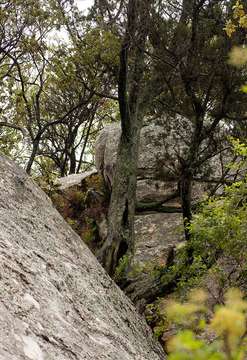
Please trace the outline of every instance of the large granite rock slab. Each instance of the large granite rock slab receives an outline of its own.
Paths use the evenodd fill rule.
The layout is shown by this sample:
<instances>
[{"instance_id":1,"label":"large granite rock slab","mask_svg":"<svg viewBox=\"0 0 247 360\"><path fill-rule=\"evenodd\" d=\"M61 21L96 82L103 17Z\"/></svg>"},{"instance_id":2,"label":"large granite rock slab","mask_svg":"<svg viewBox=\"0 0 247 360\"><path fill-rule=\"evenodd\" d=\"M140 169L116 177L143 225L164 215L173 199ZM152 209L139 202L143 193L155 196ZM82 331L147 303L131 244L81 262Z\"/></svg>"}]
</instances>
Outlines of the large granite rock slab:
<instances>
[{"instance_id":1,"label":"large granite rock slab","mask_svg":"<svg viewBox=\"0 0 247 360\"><path fill-rule=\"evenodd\" d=\"M104 360L156 360L165 358L163 351L153 339L149 329L146 324L137 314L132 304L107 275L90 251L56 211L47 197L22 170L4 157L0 157L0 360Z\"/></svg>"}]
</instances>

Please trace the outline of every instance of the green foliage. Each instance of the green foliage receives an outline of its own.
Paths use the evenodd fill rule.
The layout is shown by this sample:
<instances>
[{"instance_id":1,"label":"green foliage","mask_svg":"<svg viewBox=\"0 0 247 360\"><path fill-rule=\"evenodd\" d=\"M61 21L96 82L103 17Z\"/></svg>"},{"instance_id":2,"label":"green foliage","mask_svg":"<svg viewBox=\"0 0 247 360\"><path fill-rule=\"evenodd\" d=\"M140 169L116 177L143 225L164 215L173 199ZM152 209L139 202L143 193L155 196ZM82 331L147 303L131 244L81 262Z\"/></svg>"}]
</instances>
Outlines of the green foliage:
<instances>
[{"instance_id":1,"label":"green foliage","mask_svg":"<svg viewBox=\"0 0 247 360\"><path fill-rule=\"evenodd\" d=\"M246 30L247 28L247 15L244 8L242 1L238 0L237 0L235 4L232 7L233 14L232 15L232 19L228 19L227 21L224 29L229 37L233 37L232 36L236 31L237 29Z\"/></svg>"},{"instance_id":2,"label":"green foliage","mask_svg":"<svg viewBox=\"0 0 247 360\"><path fill-rule=\"evenodd\" d=\"M169 360L220 360L227 359L223 355L219 353L218 347L213 346L209 346L201 340L197 339L195 335L192 331L186 330L177 335L170 344L171 353L168 357Z\"/></svg>"},{"instance_id":3,"label":"green foliage","mask_svg":"<svg viewBox=\"0 0 247 360\"><path fill-rule=\"evenodd\" d=\"M246 33L247 27L247 17L246 8L241 0L237 0L235 4L232 7L232 18L228 19L224 29L231 39L238 29L242 33ZM229 63L234 66L240 68L246 65L247 61L247 50L245 45L240 46L234 46L231 50L229 56ZM247 84L245 84L241 87L242 93L247 93Z\"/></svg>"},{"instance_id":4,"label":"green foliage","mask_svg":"<svg viewBox=\"0 0 247 360\"><path fill-rule=\"evenodd\" d=\"M2 0L0 7L0 50L3 54L0 60L0 83L1 89L0 100L1 104L0 115L0 122L5 125L0 127L0 150L25 165L34 149L34 161L31 165L32 171L39 175L43 176L42 172L48 170L50 159L62 176L84 169L93 158L93 145L95 138L103 123L113 118L117 113L115 101L105 99L105 95L117 84L113 79L118 70L119 39L117 33L99 27L80 13L74 1L32 0L23 1L9 0ZM15 130L9 129L5 123L16 126ZM39 142L38 147L34 147L35 140ZM66 29L68 36L63 36Z\"/></svg>"},{"instance_id":5,"label":"green foliage","mask_svg":"<svg viewBox=\"0 0 247 360\"><path fill-rule=\"evenodd\" d=\"M92 248L96 237L97 231L94 220L85 214L85 210L86 204L85 205L86 193L86 189L81 189L75 186L75 187L69 189L62 192L57 189L57 191L51 194L54 205L67 222L73 229L92 250Z\"/></svg>"},{"instance_id":6,"label":"green foliage","mask_svg":"<svg viewBox=\"0 0 247 360\"><path fill-rule=\"evenodd\" d=\"M154 335L157 339L158 340L162 342L162 338L165 330L166 330L169 325L166 315L164 308L165 309L164 299L157 299L155 302L147 305L145 311L145 317L147 321L147 322L152 328Z\"/></svg>"},{"instance_id":7,"label":"green foliage","mask_svg":"<svg viewBox=\"0 0 247 360\"><path fill-rule=\"evenodd\" d=\"M246 199L247 189L245 181L236 183L226 189L226 196L209 200L203 207L200 213L195 215L191 226L191 233L193 237L193 246L197 255L203 257L207 254L207 262L213 260L219 251L223 251L225 254L233 256L239 259L247 256L246 241L246 217L247 213L246 204Z\"/></svg>"},{"instance_id":8,"label":"green foliage","mask_svg":"<svg viewBox=\"0 0 247 360\"><path fill-rule=\"evenodd\" d=\"M20 143L21 139L22 138L20 133L13 129L7 129L9 128L1 129L0 127L0 139L1 137L0 146L0 152L3 154L16 160L19 158L20 154L23 150L21 149L16 148L16 144Z\"/></svg>"},{"instance_id":9,"label":"green foliage","mask_svg":"<svg viewBox=\"0 0 247 360\"><path fill-rule=\"evenodd\" d=\"M91 224L88 228L84 230L81 234L82 237L84 242L90 247L90 246L95 239L95 232L96 228L95 228L94 224Z\"/></svg>"},{"instance_id":10,"label":"green foliage","mask_svg":"<svg viewBox=\"0 0 247 360\"><path fill-rule=\"evenodd\" d=\"M55 207L73 229L89 247L94 252L97 250L100 243L99 235L97 225L97 220L100 220L102 215L105 216L106 211L105 202L104 204L105 199L103 195L103 179L98 175L93 175L88 178L83 180L80 184L61 191L58 187L50 194ZM99 195L102 201L90 203L88 196L88 191L93 188Z\"/></svg>"},{"instance_id":11,"label":"green foliage","mask_svg":"<svg viewBox=\"0 0 247 360\"><path fill-rule=\"evenodd\" d=\"M191 243L194 255L197 259L200 258L199 264L203 264L208 268L217 263L218 258L227 257L232 259L233 263L237 264L239 275L239 280L243 281L241 273L245 276L246 271L247 249L246 234L247 236L247 189L246 176L242 171L246 168L247 150L245 145L238 140L232 140L236 154L238 157L238 161L231 165L235 171L238 170L242 180L236 181L230 186L226 186L223 195L219 197L212 198L205 202L198 213L194 215L190 230L192 238Z\"/></svg>"},{"instance_id":12,"label":"green foliage","mask_svg":"<svg viewBox=\"0 0 247 360\"><path fill-rule=\"evenodd\" d=\"M95 27L97 28L90 29L85 35L82 44L81 44L83 52L82 55L84 59L84 64L90 67L95 66L96 63L107 65L111 67L115 67L118 66L118 56L120 49L120 44L119 39L112 31L104 30L101 28ZM94 45L92 48L92 43Z\"/></svg>"},{"instance_id":13,"label":"green foliage","mask_svg":"<svg viewBox=\"0 0 247 360\"><path fill-rule=\"evenodd\" d=\"M193 219L189 228L191 236L189 242L182 244L176 251L176 255L173 266L167 267L163 267L157 268L153 274L155 278L159 279L164 286L174 284L175 295L184 298L189 290L199 286L205 286L208 277L217 283L214 285L222 290L234 286L238 286L246 290L247 270L247 244L246 240L247 222L247 188L246 177L247 149L246 145L237 139L231 139L237 159L234 163L229 165L230 169L238 172L239 176L239 180L234 182L231 186L226 186L223 190L222 196L215 196L214 198L206 199L200 206L197 213L193 215ZM152 326L156 335L162 339L161 333L167 328L166 317L162 315L162 302L150 305L147 309L147 319ZM193 327L195 320L194 314L206 310L203 306L200 310L200 306L204 303L202 298L198 305L190 302L188 306L181 305L174 308L174 312L183 323ZM203 345L202 350L206 355L201 359L210 358ZM222 296L219 292L214 300L222 301ZM192 335L187 333L186 336L191 339ZM192 260L188 255L192 255Z\"/></svg>"},{"instance_id":14,"label":"green foliage","mask_svg":"<svg viewBox=\"0 0 247 360\"><path fill-rule=\"evenodd\" d=\"M185 293L188 289L199 285L203 277L209 270L218 273L222 286L241 286L246 282L247 266L247 202L247 176L245 176L247 159L247 146L238 140L230 140L233 144L237 158L234 164L229 164L230 168L239 173L239 180L234 182L229 186L225 186L223 195L207 199L200 206L197 213L193 217L192 221L189 227L190 235L190 240L177 250L176 258L173 266L161 269L160 274L162 283L168 283L176 279L177 283L177 288L181 293ZM237 275L234 281L238 283L232 284L227 272L224 269L224 263L221 265L220 259L229 259L232 269L236 268ZM188 260L188 254L192 254L192 261Z\"/></svg>"},{"instance_id":15,"label":"green foliage","mask_svg":"<svg viewBox=\"0 0 247 360\"><path fill-rule=\"evenodd\" d=\"M225 296L225 304L216 307L213 316L210 317L206 306L207 296L202 290L193 291L190 296L187 302L183 303L175 302L171 302L167 309L167 317L171 323L176 324L178 333L168 341L168 347L169 353L168 360L209 360L244 360L247 353L247 329L246 325L247 317L247 303L244 299L240 291L236 289L230 289Z\"/></svg>"},{"instance_id":16,"label":"green foliage","mask_svg":"<svg viewBox=\"0 0 247 360\"><path fill-rule=\"evenodd\" d=\"M129 265L130 259L129 255L126 254L121 258L120 259L117 267L116 268L114 276L114 280L117 282L119 282L125 278L126 272L127 269Z\"/></svg>"},{"instance_id":17,"label":"green foliage","mask_svg":"<svg viewBox=\"0 0 247 360\"><path fill-rule=\"evenodd\" d=\"M103 177L97 174L91 176L90 177L85 179L82 185L83 187L84 185L85 189L89 189L91 188L96 190L99 192L104 193L105 189L105 187Z\"/></svg>"}]
</instances>

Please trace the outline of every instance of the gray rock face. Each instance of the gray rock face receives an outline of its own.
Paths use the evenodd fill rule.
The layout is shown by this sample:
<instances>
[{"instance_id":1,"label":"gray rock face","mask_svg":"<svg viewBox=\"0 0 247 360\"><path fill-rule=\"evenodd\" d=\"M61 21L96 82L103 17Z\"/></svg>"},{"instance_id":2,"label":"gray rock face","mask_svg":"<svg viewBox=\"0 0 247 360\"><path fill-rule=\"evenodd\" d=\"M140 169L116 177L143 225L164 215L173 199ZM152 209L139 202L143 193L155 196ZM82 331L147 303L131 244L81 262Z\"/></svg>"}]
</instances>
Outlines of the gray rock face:
<instances>
[{"instance_id":1,"label":"gray rock face","mask_svg":"<svg viewBox=\"0 0 247 360\"><path fill-rule=\"evenodd\" d=\"M137 181L137 186L136 195L139 202L150 203L155 202L159 202L163 201L166 202L170 195L175 193L177 190L177 186L176 182L163 181L154 179L146 179L144 178Z\"/></svg>"},{"instance_id":2,"label":"gray rock face","mask_svg":"<svg viewBox=\"0 0 247 360\"><path fill-rule=\"evenodd\" d=\"M164 163L164 155L167 151L167 145L164 140L167 136L164 131L164 126L156 124L152 124L144 126L141 132L138 167L137 188L137 203L151 204L156 202L163 203L169 206L180 207L178 196L174 195L177 191L176 171L175 162L171 155ZM145 212L141 215L137 215L135 221L135 232L136 236L135 251L135 255L132 263L141 265L152 262L161 261L165 264L170 250L183 238L182 221L182 216L179 212L171 214L152 212L151 214ZM121 132L119 124L112 124L104 128L101 132L96 142L95 158L96 162L96 168L102 175L111 188L117 155L118 144ZM175 149L168 149L172 153ZM180 227L180 232L176 229Z\"/></svg>"},{"instance_id":3,"label":"gray rock face","mask_svg":"<svg viewBox=\"0 0 247 360\"><path fill-rule=\"evenodd\" d=\"M83 180L93 175L97 174L97 170L94 168L95 169L78 174L72 174L58 179L57 184L61 190L64 190L71 187L76 185L80 185Z\"/></svg>"},{"instance_id":4,"label":"gray rock face","mask_svg":"<svg viewBox=\"0 0 247 360\"><path fill-rule=\"evenodd\" d=\"M137 201L160 201L165 195L165 197L177 188L177 184L180 174L178 159L179 155L183 156L186 149L181 139L175 137L172 131L168 134L164 126L154 123L143 127L141 131L137 178ZM117 156L117 152L121 131L119 124L112 124L105 127L101 132L96 142L95 156L96 168L100 172L111 189ZM211 161L203 165L203 173L198 176L200 178L208 178L208 172L211 173L212 177L216 182L221 178L223 171L219 157L215 156ZM193 196L197 201L205 192L205 187L209 186L210 182L204 184L201 181L193 184ZM211 185L215 182L212 180Z\"/></svg>"},{"instance_id":5,"label":"gray rock face","mask_svg":"<svg viewBox=\"0 0 247 360\"><path fill-rule=\"evenodd\" d=\"M111 187L112 183L114 170L117 157L117 150L120 137L120 129L118 124L111 124L113 125L106 126L100 133L97 139L95 147L95 162L98 172L102 174L108 186Z\"/></svg>"},{"instance_id":6,"label":"gray rock face","mask_svg":"<svg viewBox=\"0 0 247 360\"><path fill-rule=\"evenodd\" d=\"M44 193L28 178L24 172L7 159L0 156L0 323L0 360L95 360L99 359L120 360L156 360L165 358L163 351L153 339L147 326L137 314L131 303L106 274L92 254L79 238L63 220Z\"/></svg>"},{"instance_id":7,"label":"gray rock face","mask_svg":"<svg viewBox=\"0 0 247 360\"><path fill-rule=\"evenodd\" d=\"M164 153L167 151L164 143L164 128L161 126L153 124L144 127L141 131L140 146L138 168L138 178L143 177L147 178L149 177L158 179L165 176L169 181L169 178L174 178L174 174L172 168L169 168L168 160L164 165ZM96 142L95 158L97 170L102 173L105 179L112 185L113 174L117 157L117 150L121 132L119 124L113 124L105 127L101 132Z\"/></svg>"},{"instance_id":8,"label":"gray rock face","mask_svg":"<svg viewBox=\"0 0 247 360\"><path fill-rule=\"evenodd\" d=\"M181 214L171 213L151 213L153 214L137 215L135 219L136 249L134 259L134 263L141 264L152 262L162 265L166 264L170 251L175 248L179 241L183 241L182 216Z\"/></svg>"}]
</instances>

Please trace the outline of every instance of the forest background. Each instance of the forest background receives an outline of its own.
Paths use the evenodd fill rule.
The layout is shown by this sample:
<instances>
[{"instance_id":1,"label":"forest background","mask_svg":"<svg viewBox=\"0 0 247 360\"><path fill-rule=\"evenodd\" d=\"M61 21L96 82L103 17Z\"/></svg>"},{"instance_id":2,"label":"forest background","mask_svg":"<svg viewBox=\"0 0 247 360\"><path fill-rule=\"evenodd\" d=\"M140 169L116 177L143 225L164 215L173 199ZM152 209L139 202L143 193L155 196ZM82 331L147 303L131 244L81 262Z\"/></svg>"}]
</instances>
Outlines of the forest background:
<instances>
[{"instance_id":1,"label":"forest background","mask_svg":"<svg viewBox=\"0 0 247 360\"><path fill-rule=\"evenodd\" d=\"M155 296L171 294L179 288L194 286L201 275L208 271L219 267L219 259L230 256L239 271L233 285L225 275L223 290L234 285L245 291L246 275L246 87L246 32L247 26L246 3L238 1L215 0L151 1L145 0L95 1L87 12L80 11L86 2L74 2L70 0L2 0L0 10L0 151L17 162L40 183L53 184L56 178L89 170L94 164L94 144L99 131L107 124L120 121L122 132L118 152L118 157L108 209L108 236L97 255L102 264L112 277L124 256L131 258L135 246L134 227L136 179L140 132L145 123L162 119L162 123L168 134L175 133L175 138L182 146L175 154L172 165L180 199L184 223L185 246L176 255L169 267L160 270L155 280L159 280L158 292ZM218 155L222 163L221 175L216 178L217 185L203 204L195 207L192 203L192 190L195 179L209 177L208 162ZM238 340L227 343L229 349L224 351L225 358L242 358L242 338L245 333L244 325L236 336ZM243 315L246 306L241 306L237 309ZM232 297L241 304L241 296ZM224 188L219 197L216 190Z\"/></svg>"}]
</instances>

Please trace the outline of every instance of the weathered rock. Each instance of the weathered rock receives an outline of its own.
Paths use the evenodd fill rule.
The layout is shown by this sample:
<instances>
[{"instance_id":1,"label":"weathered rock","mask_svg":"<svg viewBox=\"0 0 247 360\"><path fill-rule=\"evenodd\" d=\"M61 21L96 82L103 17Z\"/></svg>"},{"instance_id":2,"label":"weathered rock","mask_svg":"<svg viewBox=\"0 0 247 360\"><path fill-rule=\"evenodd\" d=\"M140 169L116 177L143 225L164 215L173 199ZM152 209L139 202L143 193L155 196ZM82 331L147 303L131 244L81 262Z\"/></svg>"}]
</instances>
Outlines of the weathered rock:
<instances>
[{"instance_id":1,"label":"weathered rock","mask_svg":"<svg viewBox=\"0 0 247 360\"><path fill-rule=\"evenodd\" d=\"M89 250L56 211L47 197L24 172L4 157L0 157L0 315L0 359L9 360L74 360L86 359L145 360L157 360L165 357L160 347L153 339L148 328L141 318L137 315L133 306L107 275Z\"/></svg>"},{"instance_id":2,"label":"weathered rock","mask_svg":"<svg viewBox=\"0 0 247 360\"><path fill-rule=\"evenodd\" d=\"M137 187L136 194L138 201L138 202L151 203L156 202L160 202L164 201L165 202L173 200L173 198L171 198L171 195L175 195L177 191L177 186L176 182L163 181L156 179L141 179L137 181ZM177 198L178 194L176 194Z\"/></svg>"},{"instance_id":3,"label":"weathered rock","mask_svg":"<svg viewBox=\"0 0 247 360\"><path fill-rule=\"evenodd\" d=\"M76 185L80 185L83 180L93 175L97 174L97 171L94 167L92 170L88 171L78 174L72 174L58 179L57 184L61 190L64 190L71 187Z\"/></svg>"},{"instance_id":4,"label":"weathered rock","mask_svg":"<svg viewBox=\"0 0 247 360\"><path fill-rule=\"evenodd\" d=\"M183 145L183 140L176 138L172 130L167 132L166 127L161 124L153 123L143 127L141 131L137 178L137 202L149 201L152 202L161 200L172 194L177 190L180 173L178 157L183 155L186 150ZM113 181L113 177L117 156L118 144L121 132L120 124L111 124L102 130L96 142L95 158L97 171L101 173L110 189ZM220 180L222 173L221 161L218 154L208 162L203 164L203 169L200 170L198 177L200 180L193 183L193 199L196 201L202 198L205 191L208 186L213 186ZM205 179L212 179L208 182L204 182Z\"/></svg>"},{"instance_id":5,"label":"weathered rock","mask_svg":"<svg viewBox=\"0 0 247 360\"><path fill-rule=\"evenodd\" d=\"M153 179L159 179L162 175L162 177L166 176L166 180L173 178L174 174L172 170L168 165L168 161L164 165L164 155L165 151L164 136L164 127L153 124L143 127L141 131L140 145L138 167L138 178L146 178L150 177ZM117 154L118 145L121 132L119 124L113 124L105 127L101 132L96 142L95 161L97 170L102 173L107 182L111 185L113 177Z\"/></svg>"},{"instance_id":6,"label":"weathered rock","mask_svg":"<svg viewBox=\"0 0 247 360\"><path fill-rule=\"evenodd\" d=\"M113 177L114 170L117 157L117 152L118 144L120 137L120 129L118 124L111 124L113 125L106 126L100 133L97 139L95 147L95 164L98 172L102 174L105 181L109 188L111 188Z\"/></svg>"},{"instance_id":7,"label":"weathered rock","mask_svg":"<svg viewBox=\"0 0 247 360\"><path fill-rule=\"evenodd\" d=\"M138 264L138 266L144 266L152 263L155 264L161 263L165 265L171 249L175 248L179 241L184 240L182 222L182 216L181 212L161 213L153 211L149 212L144 211L143 214L140 213L136 215L135 222L136 243L135 244L135 255L133 259L133 264ZM140 197L148 207L154 201L163 201L169 198L169 194L176 192L176 186L172 183L159 181L157 180L154 181L150 180L140 180L140 185L138 189L140 192ZM101 194L94 191L91 198L91 191L88 191L87 200L88 212L96 213L100 212L96 209L102 209L102 204L105 200ZM102 211L94 219L97 225L99 236L101 241L105 241L107 234L107 224L106 213ZM167 201L165 205L175 209L175 207L178 209L180 205L177 196ZM65 185L71 182L66 177L62 179ZM75 183L70 187L66 185L66 190L74 189ZM80 178L82 177L77 176L78 180L78 190L80 190ZM88 179L84 175L82 179ZM162 206L159 207L161 212ZM66 193L63 195L66 197Z\"/></svg>"},{"instance_id":8,"label":"weathered rock","mask_svg":"<svg viewBox=\"0 0 247 360\"><path fill-rule=\"evenodd\" d=\"M174 213L151 213L153 214L148 214L136 216L135 223L136 245L135 243L136 249L133 262L141 265L146 263L155 262L156 264L165 265L169 255L170 251L176 247L179 241L184 241L182 225L182 215Z\"/></svg>"},{"instance_id":9,"label":"weathered rock","mask_svg":"<svg viewBox=\"0 0 247 360\"><path fill-rule=\"evenodd\" d=\"M143 127L141 131L137 179L137 189L136 193L137 201L137 212L144 215L136 217L136 253L134 263L139 259L143 262L145 258L149 261L159 253L161 257L169 252L170 247L169 242L174 245L180 241L181 237L181 230L179 235L176 230L180 225L181 229L183 222L181 214L165 214L174 208L174 212L181 210L181 204L178 187L179 177L180 169L179 171L178 157L184 155L187 146L182 135L190 134L192 130L186 127L187 122L180 119L183 133L179 138L179 132L169 128L169 124L164 125L162 122L154 122ZM121 129L119 124L112 124L104 128L101 132L96 142L95 160L98 172L102 174L111 189L115 165L117 157L117 152ZM217 181L211 180L207 182L201 176L201 181L194 181L192 189L192 200L194 204L203 199L204 195L209 192L209 186L214 187ZM210 164L204 164L204 175L208 174L211 166L211 175L216 178L220 178L220 160L216 155ZM144 213L152 211L152 216ZM157 249L154 254L153 248Z\"/></svg>"},{"instance_id":10,"label":"weathered rock","mask_svg":"<svg viewBox=\"0 0 247 360\"><path fill-rule=\"evenodd\" d=\"M140 213L136 215L135 226L136 239L135 248L135 255L133 259L133 264L138 264L142 267L145 263L161 261L165 264L171 248L175 246L183 237L182 222L182 215L178 213L171 214L159 213L162 202L168 206L178 208L180 207L176 174L173 159L164 161L164 155L167 151L167 145L164 140L168 136L164 132L164 126L155 124L151 124L147 126L144 126L141 132L138 167L137 190L137 211ZM114 124L104 128L97 139L95 155L96 165L97 170L101 173L111 188L117 155L117 149L121 131L119 124ZM144 211L141 216L140 211ZM180 232L176 229L180 227ZM148 213L144 213L146 209Z\"/></svg>"}]
</instances>

